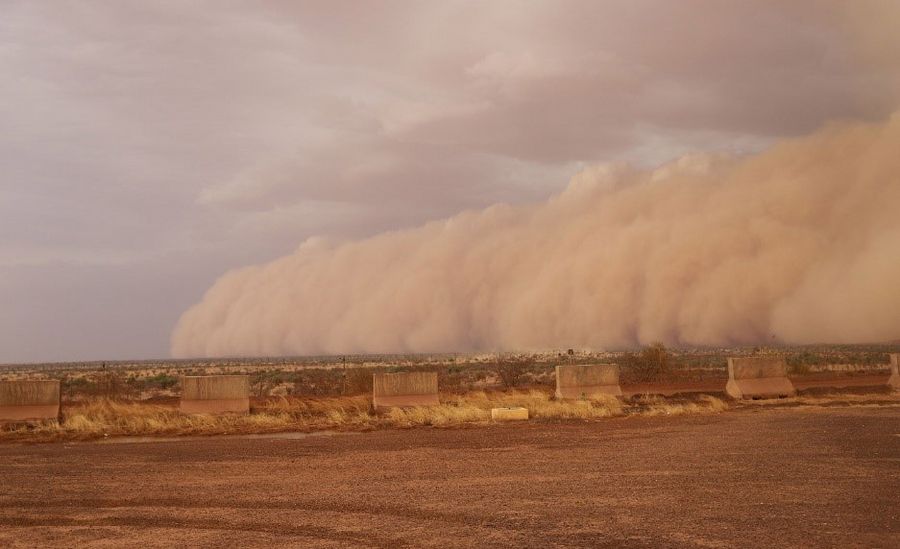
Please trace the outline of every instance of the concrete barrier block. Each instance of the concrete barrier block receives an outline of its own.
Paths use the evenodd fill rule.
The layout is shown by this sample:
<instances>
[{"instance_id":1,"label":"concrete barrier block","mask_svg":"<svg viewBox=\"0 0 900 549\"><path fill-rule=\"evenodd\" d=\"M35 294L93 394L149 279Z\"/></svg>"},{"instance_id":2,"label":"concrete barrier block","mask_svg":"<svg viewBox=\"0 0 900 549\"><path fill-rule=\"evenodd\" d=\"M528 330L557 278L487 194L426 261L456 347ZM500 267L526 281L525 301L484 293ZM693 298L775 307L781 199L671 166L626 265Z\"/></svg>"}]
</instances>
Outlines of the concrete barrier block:
<instances>
[{"instance_id":1,"label":"concrete barrier block","mask_svg":"<svg viewBox=\"0 0 900 549\"><path fill-rule=\"evenodd\" d=\"M900 391L900 354L890 354L891 364L891 373L888 381L888 385L896 391Z\"/></svg>"},{"instance_id":2,"label":"concrete barrier block","mask_svg":"<svg viewBox=\"0 0 900 549\"><path fill-rule=\"evenodd\" d=\"M792 396L796 394L796 390L787 376L787 369L784 359L771 357L756 357L752 358L728 358L728 371L729 377L726 387L726 393L734 399L751 398L775 398Z\"/></svg>"},{"instance_id":3,"label":"concrete barrier block","mask_svg":"<svg viewBox=\"0 0 900 549\"><path fill-rule=\"evenodd\" d=\"M621 396L622 392L619 383L619 366L611 364L596 364L592 365L556 365L556 379L557 383L556 396L561 399L568 399L589 398L594 395L606 395Z\"/></svg>"},{"instance_id":4,"label":"concrete barrier block","mask_svg":"<svg viewBox=\"0 0 900 549\"><path fill-rule=\"evenodd\" d=\"M376 408L383 407L401 407L439 405L438 386L438 377L436 372L405 372L401 373L373 373L373 403Z\"/></svg>"},{"instance_id":5,"label":"concrete barrier block","mask_svg":"<svg viewBox=\"0 0 900 549\"><path fill-rule=\"evenodd\" d=\"M208 413L212 414L223 413L249 413L249 402L250 386L249 375L212 375L208 376L182 376L182 394L180 404L180 410L186 413L195 414Z\"/></svg>"},{"instance_id":6,"label":"concrete barrier block","mask_svg":"<svg viewBox=\"0 0 900 549\"><path fill-rule=\"evenodd\" d=\"M501 407L499 408L492 408L491 415L492 420L499 421L510 421L529 420L529 414L528 409L521 407Z\"/></svg>"},{"instance_id":7,"label":"concrete barrier block","mask_svg":"<svg viewBox=\"0 0 900 549\"><path fill-rule=\"evenodd\" d=\"M60 411L60 384L58 380L11 380L7 381L0 381L0 422L31 421L57 419Z\"/></svg>"}]
</instances>

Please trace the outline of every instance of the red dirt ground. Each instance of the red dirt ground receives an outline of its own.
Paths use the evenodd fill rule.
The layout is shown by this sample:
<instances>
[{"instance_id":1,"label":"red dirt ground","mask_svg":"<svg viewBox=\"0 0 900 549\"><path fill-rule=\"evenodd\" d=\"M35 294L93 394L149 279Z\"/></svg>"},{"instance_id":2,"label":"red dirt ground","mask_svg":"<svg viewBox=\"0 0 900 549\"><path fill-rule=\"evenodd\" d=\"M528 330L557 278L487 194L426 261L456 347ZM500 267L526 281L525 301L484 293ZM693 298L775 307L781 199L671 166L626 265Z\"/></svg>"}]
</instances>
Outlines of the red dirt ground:
<instances>
[{"instance_id":1,"label":"red dirt ground","mask_svg":"<svg viewBox=\"0 0 900 549\"><path fill-rule=\"evenodd\" d=\"M224 438L108 444L90 443L0 444L0 547L133 547L210 546L397 547L760 547L783 546L900 547L900 406L822 408L749 406L717 415L612 419L593 422L529 423L460 429L418 429L304 438Z\"/></svg>"}]
</instances>

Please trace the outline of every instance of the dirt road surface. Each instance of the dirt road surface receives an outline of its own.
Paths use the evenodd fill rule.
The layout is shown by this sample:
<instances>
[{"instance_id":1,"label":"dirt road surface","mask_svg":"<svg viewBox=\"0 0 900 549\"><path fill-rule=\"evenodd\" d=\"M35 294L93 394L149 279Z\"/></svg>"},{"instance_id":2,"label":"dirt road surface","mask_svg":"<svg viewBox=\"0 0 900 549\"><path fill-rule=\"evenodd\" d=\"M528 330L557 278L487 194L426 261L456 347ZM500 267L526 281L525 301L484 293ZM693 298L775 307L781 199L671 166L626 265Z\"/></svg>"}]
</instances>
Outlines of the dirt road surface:
<instances>
[{"instance_id":1,"label":"dirt road surface","mask_svg":"<svg viewBox=\"0 0 900 549\"><path fill-rule=\"evenodd\" d=\"M715 415L612 419L594 422L532 423L458 429L420 429L302 438L228 438L112 444L80 443L0 446L0 547L58 546L62 547L283 546L310 547L501 547L900 547L900 407L792 408L751 407Z\"/></svg>"}]
</instances>

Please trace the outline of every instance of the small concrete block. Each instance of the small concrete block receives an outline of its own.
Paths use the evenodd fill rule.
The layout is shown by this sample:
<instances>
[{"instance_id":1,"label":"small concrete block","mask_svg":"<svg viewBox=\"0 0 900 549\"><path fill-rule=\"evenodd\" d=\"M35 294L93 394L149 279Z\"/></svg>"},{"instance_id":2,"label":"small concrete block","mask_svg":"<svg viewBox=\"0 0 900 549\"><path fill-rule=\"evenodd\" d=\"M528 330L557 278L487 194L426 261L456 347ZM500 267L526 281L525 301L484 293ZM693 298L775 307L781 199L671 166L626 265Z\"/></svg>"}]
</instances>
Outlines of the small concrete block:
<instances>
[{"instance_id":1,"label":"small concrete block","mask_svg":"<svg viewBox=\"0 0 900 549\"><path fill-rule=\"evenodd\" d=\"M502 407L498 408L492 408L491 415L492 420L499 421L516 421L529 419L529 413L527 408L521 407Z\"/></svg>"}]
</instances>

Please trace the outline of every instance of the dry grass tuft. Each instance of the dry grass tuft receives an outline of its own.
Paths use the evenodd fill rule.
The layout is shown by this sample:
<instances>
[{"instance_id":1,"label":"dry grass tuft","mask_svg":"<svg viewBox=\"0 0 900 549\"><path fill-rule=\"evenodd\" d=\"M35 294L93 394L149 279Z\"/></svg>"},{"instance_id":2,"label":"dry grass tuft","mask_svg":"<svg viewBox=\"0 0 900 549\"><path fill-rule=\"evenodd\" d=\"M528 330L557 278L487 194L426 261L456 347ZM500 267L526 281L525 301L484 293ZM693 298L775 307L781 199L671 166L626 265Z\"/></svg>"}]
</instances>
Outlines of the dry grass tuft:
<instances>
[{"instance_id":1,"label":"dry grass tuft","mask_svg":"<svg viewBox=\"0 0 900 549\"><path fill-rule=\"evenodd\" d=\"M600 396L587 400L556 400L550 393L536 390L487 393L483 391L472 392L457 398L461 403L471 406L475 406L489 413L491 408L498 407L523 407L529 410L529 418L542 419L592 419L623 415L623 403L616 398L609 396Z\"/></svg>"},{"instance_id":2,"label":"dry grass tuft","mask_svg":"<svg viewBox=\"0 0 900 549\"><path fill-rule=\"evenodd\" d=\"M700 395L696 401L684 402L670 402L660 397L645 398L640 401L644 408L640 413L647 416L670 415L696 414L701 413L717 413L725 410L729 407L725 402L718 398L707 395Z\"/></svg>"}]
</instances>

